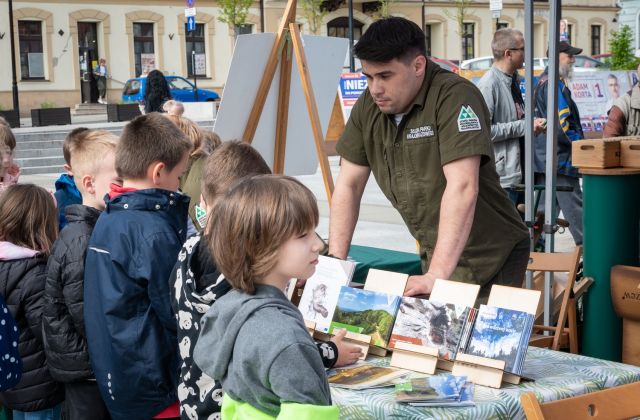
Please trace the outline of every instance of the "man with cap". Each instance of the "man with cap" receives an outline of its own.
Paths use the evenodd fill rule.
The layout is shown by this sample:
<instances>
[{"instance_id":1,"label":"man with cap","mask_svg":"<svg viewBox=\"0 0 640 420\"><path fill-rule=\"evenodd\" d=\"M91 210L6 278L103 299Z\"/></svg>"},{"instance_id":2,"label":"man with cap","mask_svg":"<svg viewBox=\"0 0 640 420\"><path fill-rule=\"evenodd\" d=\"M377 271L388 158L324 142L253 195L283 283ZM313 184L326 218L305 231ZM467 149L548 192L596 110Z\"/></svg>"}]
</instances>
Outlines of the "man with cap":
<instances>
[{"instance_id":1,"label":"man with cap","mask_svg":"<svg viewBox=\"0 0 640 420\"><path fill-rule=\"evenodd\" d=\"M575 60L575 56L581 53L582 49L574 47L565 41L560 41L558 50L559 54L558 107L559 126L557 138L557 158L556 186L570 186L574 190L570 192L557 192L556 197L558 206L562 211L566 220L570 223L569 229L577 246L582 244L582 193L579 181L580 175L577 168L572 166L571 155L571 142L584 138L578 108L573 99L567 84L572 77ZM540 134L535 137L534 143L535 149L534 162L535 180L536 184L545 184L546 156L546 134ZM547 117L547 101L549 84L547 67L541 76L535 89L535 116L542 118Z\"/></svg>"},{"instance_id":2,"label":"man with cap","mask_svg":"<svg viewBox=\"0 0 640 420\"><path fill-rule=\"evenodd\" d=\"M490 138L491 124L487 107L479 90L469 81L438 66L427 58L424 33L418 25L404 18L390 17L372 23L354 48L355 55L361 60L363 74L367 77L368 87L355 104L337 146L342 162L331 204L329 239L330 255L346 259L359 212L361 198L369 176L373 174L382 191L402 217L411 233L419 242L424 275L409 277L405 291L406 295L424 295L430 293L437 278L479 284L481 288L479 300L485 301L493 284L521 287L529 256L529 235L514 206L501 186L496 170Z\"/></svg>"}]
</instances>

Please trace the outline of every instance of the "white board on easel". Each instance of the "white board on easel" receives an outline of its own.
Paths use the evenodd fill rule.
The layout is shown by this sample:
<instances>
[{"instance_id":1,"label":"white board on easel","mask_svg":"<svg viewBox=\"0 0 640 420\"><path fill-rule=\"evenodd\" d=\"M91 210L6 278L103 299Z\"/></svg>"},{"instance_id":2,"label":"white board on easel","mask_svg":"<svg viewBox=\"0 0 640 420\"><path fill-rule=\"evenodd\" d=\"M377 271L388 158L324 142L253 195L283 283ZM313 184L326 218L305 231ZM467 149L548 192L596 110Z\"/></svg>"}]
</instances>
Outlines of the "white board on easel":
<instances>
[{"instance_id":1,"label":"white board on easel","mask_svg":"<svg viewBox=\"0 0 640 420\"><path fill-rule=\"evenodd\" d=\"M272 33L240 35L237 40L228 76L214 128L215 132L224 140L241 139L243 135L260 83L276 35ZM323 133L327 132L345 54L348 48L348 40L334 37L302 36L310 75ZM314 174L317 170L318 163L311 124L299 73L292 70L284 169L284 173L288 175ZM252 144L272 168L274 160L277 105L280 71L276 70ZM293 69L298 65L294 57Z\"/></svg>"}]
</instances>

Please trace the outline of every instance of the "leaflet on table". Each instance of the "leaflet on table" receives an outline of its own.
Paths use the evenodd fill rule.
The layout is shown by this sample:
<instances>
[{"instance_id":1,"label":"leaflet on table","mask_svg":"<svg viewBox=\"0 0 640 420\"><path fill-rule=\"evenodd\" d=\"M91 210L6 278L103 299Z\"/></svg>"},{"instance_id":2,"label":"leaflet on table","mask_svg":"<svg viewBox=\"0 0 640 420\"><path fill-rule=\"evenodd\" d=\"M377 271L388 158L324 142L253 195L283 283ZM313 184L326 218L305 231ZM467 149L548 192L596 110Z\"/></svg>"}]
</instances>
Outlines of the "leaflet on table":
<instances>
[{"instance_id":1,"label":"leaflet on table","mask_svg":"<svg viewBox=\"0 0 640 420\"><path fill-rule=\"evenodd\" d=\"M305 320L315 322L315 330L325 333L329 332L330 326L338 300L341 286L348 285L355 271L356 263L329 257L320 256L314 275L306 281L305 287L298 306Z\"/></svg>"},{"instance_id":2,"label":"leaflet on table","mask_svg":"<svg viewBox=\"0 0 640 420\"><path fill-rule=\"evenodd\" d=\"M363 362L357 364L346 368L339 368L328 372L328 381L333 386L349 389L368 389L388 386L392 386L399 382L398 378L401 378L411 373L409 371L388 367L382 367Z\"/></svg>"}]
</instances>

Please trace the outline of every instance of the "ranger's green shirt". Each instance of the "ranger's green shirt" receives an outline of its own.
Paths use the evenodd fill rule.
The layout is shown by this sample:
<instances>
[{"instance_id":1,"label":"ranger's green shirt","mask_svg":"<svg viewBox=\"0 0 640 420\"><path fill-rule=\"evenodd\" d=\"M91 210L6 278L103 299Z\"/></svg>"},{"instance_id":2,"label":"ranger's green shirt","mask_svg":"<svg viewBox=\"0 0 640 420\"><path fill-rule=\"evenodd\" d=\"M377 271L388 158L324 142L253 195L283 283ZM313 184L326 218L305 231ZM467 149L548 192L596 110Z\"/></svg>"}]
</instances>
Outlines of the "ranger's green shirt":
<instances>
[{"instance_id":1,"label":"ranger's green shirt","mask_svg":"<svg viewBox=\"0 0 640 420\"><path fill-rule=\"evenodd\" d=\"M461 158L477 155L481 156L479 191L472 228L466 245L451 279L459 281L484 285L500 270L516 243L528 238L528 232L517 211L500 185L490 141L490 123L489 112L480 92L471 82L428 61L424 81L408 112L397 127L393 116L382 113L367 90L361 96L354 107L343 134L337 145L337 151L343 158L355 164L370 167L377 182L386 196L401 215L413 236L419 241L424 270L428 268L437 239L441 200L446 186L446 180L442 167L448 163Z\"/></svg>"}]
</instances>

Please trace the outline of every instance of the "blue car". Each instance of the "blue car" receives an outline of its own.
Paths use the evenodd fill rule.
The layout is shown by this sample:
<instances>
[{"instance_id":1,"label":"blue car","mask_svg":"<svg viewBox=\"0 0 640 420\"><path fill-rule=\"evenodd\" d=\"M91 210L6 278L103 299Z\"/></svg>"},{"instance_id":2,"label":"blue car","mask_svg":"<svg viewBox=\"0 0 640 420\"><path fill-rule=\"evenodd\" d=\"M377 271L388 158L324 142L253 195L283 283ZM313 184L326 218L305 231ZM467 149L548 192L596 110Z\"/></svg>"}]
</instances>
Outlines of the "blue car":
<instances>
[{"instance_id":1,"label":"blue car","mask_svg":"<svg viewBox=\"0 0 640 420\"><path fill-rule=\"evenodd\" d=\"M167 80L173 99L182 102L196 102L195 95L196 91L192 83L186 79L178 76L167 75L165 78ZM146 77L139 77L127 80L122 92L122 98L123 102L133 102L138 103L143 102L146 85ZM200 102L215 101L220 99L219 95L214 91L198 88L197 91L198 96L197 101Z\"/></svg>"}]
</instances>

